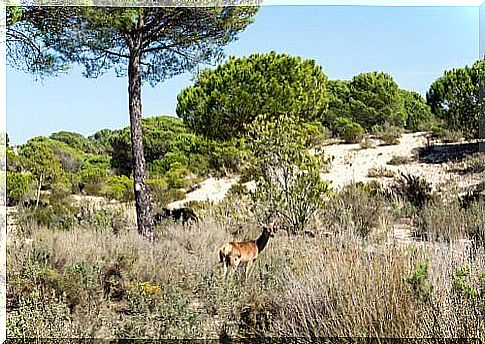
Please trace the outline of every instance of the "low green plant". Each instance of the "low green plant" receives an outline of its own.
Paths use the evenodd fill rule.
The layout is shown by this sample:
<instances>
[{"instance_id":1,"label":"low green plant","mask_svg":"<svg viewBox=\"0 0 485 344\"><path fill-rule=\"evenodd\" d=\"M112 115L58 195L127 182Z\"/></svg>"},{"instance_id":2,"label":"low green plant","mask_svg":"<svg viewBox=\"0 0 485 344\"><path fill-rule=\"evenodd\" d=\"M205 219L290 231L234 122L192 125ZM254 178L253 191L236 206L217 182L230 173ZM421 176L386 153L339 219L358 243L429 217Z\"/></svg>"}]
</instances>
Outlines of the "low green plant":
<instances>
[{"instance_id":1,"label":"low green plant","mask_svg":"<svg viewBox=\"0 0 485 344\"><path fill-rule=\"evenodd\" d=\"M389 165L395 165L393 166L400 165L408 164L413 160L407 156L398 156L396 155L392 157L393 158L386 163Z\"/></svg>"},{"instance_id":2,"label":"low green plant","mask_svg":"<svg viewBox=\"0 0 485 344\"><path fill-rule=\"evenodd\" d=\"M16 205L25 200L31 200L35 198L35 179L33 175L29 173L15 172L7 171L6 175L7 205L10 206Z\"/></svg>"},{"instance_id":3,"label":"low green plant","mask_svg":"<svg viewBox=\"0 0 485 344\"><path fill-rule=\"evenodd\" d=\"M404 281L412 295L420 301L429 304L432 302L433 286L429 282L429 259L425 259L425 260L418 263L415 270L412 274L404 277Z\"/></svg>"},{"instance_id":4,"label":"low green plant","mask_svg":"<svg viewBox=\"0 0 485 344\"><path fill-rule=\"evenodd\" d=\"M106 180L100 191L100 195L107 198L122 201L128 201L134 199L133 186L133 180L125 176L109 176Z\"/></svg>"},{"instance_id":5,"label":"low green plant","mask_svg":"<svg viewBox=\"0 0 485 344\"><path fill-rule=\"evenodd\" d=\"M347 143L356 143L361 141L363 137L364 133L364 128L358 123L354 122L350 119L345 117L337 117L332 124L334 133L343 139Z\"/></svg>"}]
</instances>

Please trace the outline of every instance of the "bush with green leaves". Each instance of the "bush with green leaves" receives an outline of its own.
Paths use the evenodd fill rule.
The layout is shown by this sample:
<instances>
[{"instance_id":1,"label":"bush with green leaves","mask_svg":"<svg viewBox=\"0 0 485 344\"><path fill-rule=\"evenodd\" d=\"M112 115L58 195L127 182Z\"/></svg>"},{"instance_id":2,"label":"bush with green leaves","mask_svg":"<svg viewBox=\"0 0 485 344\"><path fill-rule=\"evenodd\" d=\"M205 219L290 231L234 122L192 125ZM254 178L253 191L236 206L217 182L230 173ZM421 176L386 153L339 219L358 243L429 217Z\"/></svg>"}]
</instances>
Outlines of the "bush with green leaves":
<instances>
[{"instance_id":1,"label":"bush with green leaves","mask_svg":"<svg viewBox=\"0 0 485 344\"><path fill-rule=\"evenodd\" d=\"M480 96L480 87L483 87L483 80L485 77L485 60L478 60L471 67L467 66L445 71L443 76L434 81L427 93L427 101L431 108L433 113L439 118L445 120L449 129L456 130L461 130L468 138L478 138L479 121L483 111Z\"/></svg>"},{"instance_id":2,"label":"bush with green leaves","mask_svg":"<svg viewBox=\"0 0 485 344\"><path fill-rule=\"evenodd\" d=\"M239 162L237 155L236 141L222 142L210 140L189 132L187 128L181 120L173 117L165 116L146 118L142 121L144 136L144 149L145 157L149 171L153 173L162 174L168 173L171 168L172 164L180 164L193 174L206 175L212 170L228 169L233 170L239 169ZM129 127L110 133L109 141L111 146L112 165L118 173L128 176L132 174L131 157L131 143Z\"/></svg>"},{"instance_id":3,"label":"bush with green leaves","mask_svg":"<svg viewBox=\"0 0 485 344\"><path fill-rule=\"evenodd\" d=\"M53 189L57 186L63 187L63 189L71 187L69 179L63 167L59 158L52 150L49 145L50 144L49 139L40 137L28 141L26 144L21 147L19 154L19 158L22 166L22 170L30 172L35 179L37 192L36 196L37 200L40 198L40 191L43 189Z\"/></svg>"},{"instance_id":4,"label":"bush with green leaves","mask_svg":"<svg viewBox=\"0 0 485 344\"><path fill-rule=\"evenodd\" d=\"M33 199L35 196L35 181L34 176L30 173L15 172L7 171L6 185L7 193L7 205L10 206L16 205L20 202L26 200Z\"/></svg>"},{"instance_id":5,"label":"bush with green leaves","mask_svg":"<svg viewBox=\"0 0 485 344\"><path fill-rule=\"evenodd\" d=\"M133 200L134 196L133 189L133 180L125 176L109 176L106 180L100 191L100 195L107 198L122 201L128 201Z\"/></svg>"},{"instance_id":6,"label":"bush with green leaves","mask_svg":"<svg viewBox=\"0 0 485 344\"><path fill-rule=\"evenodd\" d=\"M255 191L252 195L257 208L263 212L260 216L264 217L277 213L282 219L282 223L291 234L299 234L303 232L309 221L318 209L323 206L325 198L329 193L329 186L320 178L320 171L325 162L323 152L317 148L312 155L305 145L306 137L300 121L289 115L284 115L272 121L266 116L258 116L254 122L248 127L249 134L248 147L251 154L248 167L254 172L257 179L257 186Z\"/></svg>"},{"instance_id":7,"label":"bush with green leaves","mask_svg":"<svg viewBox=\"0 0 485 344\"><path fill-rule=\"evenodd\" d=\"M78 191L80 191L90 195L99 195L99 191L106 178L111 174L110 161L109 157L105 156L96 155L88 158L84 161L83 165L77 173L73 177L73 182L77 187Z\"/></svg>"},{"instance_id":8,"label":"bush with green leaves","mask_svg":"<svg viewBox=\"0 0 485 344\"><path fill-rule=\"evenodd\" d=\"M327 107L328 98L326 86L327 78L321 67L316 64L314 60L303 60L299 57L271 52L267 54L253 54L247 57L239 58L232 57L225 63L212 70L206 70L199 74L195 84L183 90L178 97L177 114L194 132L205 135L210 138L228 140L237 137L243 137L247 132L246 125L251 123L259 113L267 116L268 120L273 120L284 114L308 120L321 119Z\"/></svg>"},{"instance_id":9,"label":"bush with green leaves","mask_svg":"<svg viewBox=\"0 0 485 344\"><path fill-rule=\"evenodd\" d=\"M348 118L342 117L338 117L333 121L332 125L334 133L343 139L347 143L356 143L362 140L364 134L364 130L362 126Z\"/></svg>"},{"instance_id":10,"label":"bush with green leaves","mask_svg":"<svg viewBox=\"0 0 485 344\"><path fill-rule=\"evenodd\" d=\"M328 84L330 101L328 110L323 121L325 125L332 125L336 118L347 118L360 125L369 132L374 125L382 125L386 122L402 128L406 125L408 114L415 108L421 110L419 99L410 94L408 98L406 92L401 90L390 75L382 72L366 72L354 76L350 81L338 80L330 80ZM414 116L421 116L417 112ZM418 120L409 120L413 123ZM407 102L404 100L409 98Z\"/></svg>"},{"instance_id":11,"label":"bush with green leaves","mask_svg":"<svg viewBox=\"0 0 485 344\"><path fill-rule=\"evenodd\" d=\"M9 171L16 172L20 172L22 168L21 164L21 160L17 152L13 149L10 147L6 147L6 170Z\"/></svg>"},{"instance_id":12,"label":"bush with green leaves","mask_svg":"<svg viewBox=\"0 0 485 344\"><path fill-rule=\"evenodd\" d=\"M92 141L80 134L73 132L63 131L51 134L49 138L66 144L70 147L76 150L86 153L90 153L94 154L98 152L99 150Z\"/></svg>"}]
</instances>

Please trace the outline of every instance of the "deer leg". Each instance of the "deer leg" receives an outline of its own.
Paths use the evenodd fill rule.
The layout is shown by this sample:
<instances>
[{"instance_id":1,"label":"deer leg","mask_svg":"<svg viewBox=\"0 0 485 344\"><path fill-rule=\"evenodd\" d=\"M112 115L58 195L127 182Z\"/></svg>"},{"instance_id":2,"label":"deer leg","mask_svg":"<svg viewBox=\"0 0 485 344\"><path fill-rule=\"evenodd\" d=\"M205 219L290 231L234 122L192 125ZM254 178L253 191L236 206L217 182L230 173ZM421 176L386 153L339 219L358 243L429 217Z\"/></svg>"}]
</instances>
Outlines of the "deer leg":
<instances>
[{"instance_id":1,"label":"deer leg","mask_svg":"<svg viewBox=\"0 0 485 344\"><path fill-rule=\"evenodd\" d=\"M253 263L253 260L251 260L247 262L246 268L245 279L247 280L248 278L250 269Z\"/></svg>"},{"instance_id":2,"label":"deer leg","mask_svg":"<svg viewBox=\"0 0 485 344\"><path fill-rule=\"evenodd\" d=\"M227 266L228 264L227 259L224 259L223 264L223 266L224 278L228 277L227 276L228 270L228 266Z\"/></svg>"}]
</instances>

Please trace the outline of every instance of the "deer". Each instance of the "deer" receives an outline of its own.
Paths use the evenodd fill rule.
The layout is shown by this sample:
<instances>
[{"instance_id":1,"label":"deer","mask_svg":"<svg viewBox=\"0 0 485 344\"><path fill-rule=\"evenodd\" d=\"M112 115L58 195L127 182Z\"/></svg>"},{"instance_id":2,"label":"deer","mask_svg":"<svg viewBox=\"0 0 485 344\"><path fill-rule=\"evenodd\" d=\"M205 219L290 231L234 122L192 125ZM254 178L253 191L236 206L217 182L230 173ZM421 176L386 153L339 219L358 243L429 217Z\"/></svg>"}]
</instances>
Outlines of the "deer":
<instances>
[{"instance_id":1,"label":"deer","mask_svg":"<svg viewBox=\"0 0 485 344\"><path fill-rule=\"evenodd\" d=\"M261 223L263 230L258 239L239 242L227 242L222 245L219 250L219 255L220 263L223 263L224 274L224 278L226 278L230 268L234 273L242 261L245 262L246 266L245 276L247 280L250 267L261 252L266 246L270 237L274 237L274 227L277 219L275 219L268 223Z\"/></svg>"}]
</instances>

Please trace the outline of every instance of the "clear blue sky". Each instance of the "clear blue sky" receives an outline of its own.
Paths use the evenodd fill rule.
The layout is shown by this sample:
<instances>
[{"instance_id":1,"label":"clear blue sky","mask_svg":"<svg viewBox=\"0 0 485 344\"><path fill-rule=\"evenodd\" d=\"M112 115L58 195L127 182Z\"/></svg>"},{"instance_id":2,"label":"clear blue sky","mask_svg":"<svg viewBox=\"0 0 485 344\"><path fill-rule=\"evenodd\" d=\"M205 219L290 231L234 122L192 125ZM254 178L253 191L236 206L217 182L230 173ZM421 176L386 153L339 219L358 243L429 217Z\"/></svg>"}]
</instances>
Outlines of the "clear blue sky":
<instances>
[{"instance_id":1,"label":"clear blue sky","mask_svg":"<svg viewBox=\"0 0 485 344\"><path fill-rule=\"evenodd\" d=\"M251 53L265 53L272 50L316 60L331 79L349 79L359 73L369 71L383 71L391 74L400 87L417 91L424 96L431 83L448 69L473 63L479 56L479 7L381 7L359 6L263 6L255 17L255 22L239 35L239 39L226 47L227 55L245 56ZM66 75L35 82L30 75L7 69L7 129L11 144L25 143L31 137L50 134L62 130L74 131L88 136L103 128L121 128L129 124L126 78L118 78L111 74L95 79L84 79L76 67ZM175 115L176 97L181 89L191 84L192 76L187 73L151 88L148 84L142 89L143 112L145 117L163 114Z\"/></svg>"}]
</instances>

